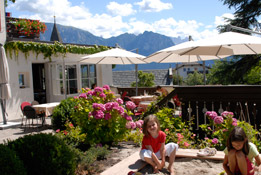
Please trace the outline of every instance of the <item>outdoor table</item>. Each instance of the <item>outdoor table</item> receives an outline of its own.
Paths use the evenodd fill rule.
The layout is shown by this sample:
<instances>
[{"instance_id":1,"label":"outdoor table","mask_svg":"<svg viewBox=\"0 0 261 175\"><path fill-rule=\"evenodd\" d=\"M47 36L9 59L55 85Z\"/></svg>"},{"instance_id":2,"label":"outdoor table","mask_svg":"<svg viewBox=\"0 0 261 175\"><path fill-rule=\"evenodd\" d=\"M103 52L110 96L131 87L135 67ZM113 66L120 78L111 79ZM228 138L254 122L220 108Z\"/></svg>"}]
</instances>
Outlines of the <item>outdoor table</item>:
<instances>
[{"instance_id":1,"label":"outdoor table","mask_svg":"<svg viewBox=\"0 0 261 175\"><path fill-rule=\"evenodd\" d=\"M152 104L150 103L154 101L141 101L138 106L139 109L141 109L141 111L146 111L148 106L148 105Z\"/></svg>"},{"instance_id":2,"label":"outdoor table","mask_svg":"<svg viewBox=\"0 0 261 175\"><path fill-rule=\"evenodd\" d=\"M154 101L154 96L152 95L148 95L144 96L132 96L131 99L136 105L140 105L138 104L142 101Z\"/></svg>"},{"instance_id":3,"label":"outdoor table","mask_svg":"<svg viewBox=\"0 0 261 175\"><path fill-rule=\"evenodd\" d=\"M48 103L35 105L31 106L36 110L36 113L40 113L44 112L45 113L45 117L51 116L53 112L53 109L61 103L59 102L51 102L53 103Z\"/></svg>"}]
</instances>

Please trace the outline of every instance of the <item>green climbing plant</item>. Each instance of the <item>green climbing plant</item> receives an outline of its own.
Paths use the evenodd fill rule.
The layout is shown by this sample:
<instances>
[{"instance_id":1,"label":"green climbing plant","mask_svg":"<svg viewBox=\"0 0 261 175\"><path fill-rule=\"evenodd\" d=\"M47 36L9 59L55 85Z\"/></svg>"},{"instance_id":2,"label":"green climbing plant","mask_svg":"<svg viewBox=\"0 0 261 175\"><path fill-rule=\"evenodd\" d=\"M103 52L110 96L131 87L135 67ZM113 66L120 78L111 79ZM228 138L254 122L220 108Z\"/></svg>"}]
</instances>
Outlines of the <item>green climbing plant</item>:
<instances>
[{"instance_id":1,"label":"green climbing plant","mask_svg":"<svg viewBox=\"0 0 261 175\"><path fill-rule=\"evenodd\" d=\"M92 54L110 49L109 47L105 46L100 46L94 45L93 47L81 46L74 45L68 44L65 45L58 42L55 42L51 44L49 43L28 42L19 41L16 41L12 42L7 42L5 45L6 52L8 53L11 59L13 58L13 54L14 54L16 59L18 59L18 54L20 50L24 54L26 59L28 58L30 50L31 51L35 53L36 53L36 59L40 53L42 53L44 57L44 59L49 59L51 62L51 58L53 55L62 54L64 57L67 53L80 54Z\"/></svg>"}]
</instances>

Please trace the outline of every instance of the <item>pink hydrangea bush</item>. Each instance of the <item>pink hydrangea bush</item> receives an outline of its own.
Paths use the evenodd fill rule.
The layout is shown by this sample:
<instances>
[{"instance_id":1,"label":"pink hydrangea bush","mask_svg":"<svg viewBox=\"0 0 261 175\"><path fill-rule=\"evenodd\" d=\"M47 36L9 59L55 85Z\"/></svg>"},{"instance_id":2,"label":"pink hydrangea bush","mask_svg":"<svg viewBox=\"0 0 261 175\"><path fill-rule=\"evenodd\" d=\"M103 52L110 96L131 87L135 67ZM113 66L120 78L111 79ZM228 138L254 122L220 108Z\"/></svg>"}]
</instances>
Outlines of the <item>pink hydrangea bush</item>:
<instances>
[{"instance_id":1,"label":"pink hydrangea bush","mask_svg":"<svg viewBox=\"0 0 261 175\"><path fill-rule=\"evenodd\" d=\"M86 133L85 144L97 144L99 143L104 144L111 144L112 142L116 142L122 139L128 130L126 123L132 121L132 117L133 113L131 111L134 105L130 103L124 107L122 99L118 98L115 98L114 93L110 89L109 85L106 85L102 87L96 87L92 90L88 88L83 89L79 96L74 97L74 100L77 102L75 107L76 111L74 114L73 118L77 121L77 125L81 128L82 133ZM130 124L131 128L135 128L141 125L134 123Z\"/></svg>"},{"instance_id":2,"label":"pink hydrangea bush","mask_svg":"<svg viewBox=\"0 0 261 175\"><path fill-rule=\"evenodd\" d=\"M205 146L207 146L214 147L220 150L224 149L226 146L226 141L230 133L234 127L238 125L238 122L236 118L233 118L234 116L233 112L225 111L219 116L215 111L208 111L207 110L206 115L209 120L209 124L204 124L200 125L200 128L204 131L205 131L209 138L202 141L204 142L201 142L205 144Z\"/></svg>"}]
</instances>

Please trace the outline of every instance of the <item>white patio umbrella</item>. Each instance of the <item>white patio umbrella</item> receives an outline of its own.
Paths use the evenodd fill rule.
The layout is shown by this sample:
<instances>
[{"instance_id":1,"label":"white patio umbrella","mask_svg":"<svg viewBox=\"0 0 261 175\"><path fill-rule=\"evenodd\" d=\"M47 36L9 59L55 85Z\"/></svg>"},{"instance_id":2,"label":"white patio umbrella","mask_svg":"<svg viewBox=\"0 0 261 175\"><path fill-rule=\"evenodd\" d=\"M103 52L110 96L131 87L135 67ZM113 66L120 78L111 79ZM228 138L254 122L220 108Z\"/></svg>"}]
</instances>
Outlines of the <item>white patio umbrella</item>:
<instances>
[{"instance_id":1,"label":"white patio umbrella","mask_svg":"<svg viewBox=\"0 0 261 175\"><path fill-rule=\"evenodd\" d=\"M137 91L137 64L143 64L148 63L142 60L146 57L135 53L119 48L114 48L109 50L108 50L94 54L82 57L83 59L79 61L80 63L97 64L119 64L123 65L128 64L135 64L136 74L136 96L138 92Z\"/></svg>"},{"instance_id":2,"label":"white patio umbrella","mask_svg":"<svg viewBox=\"0 0 261 175\"><path fill-rule=\"evenodd\" d=\"M182 56L183 55L192 55L207 56L211 56L224 57L232 55L247 55L260 54L261 52L261 38L249 35L233 32L225 32L213 37L196 41L195 41L193 45L188 47L184 47L180 49L178 49L174 52Z\"/></svg>"},{"instance_id":3,"label":"white patio umbrella","mask_svg":"<svg viewBox=\"0 0 261 175\"><path fill-rule=\"evenodd\" d=\"M176 45L170 47L159 51L150 55L143 60L149 63L153 62L160 63L174 63L172 62L181 63L188 63L193 62L210 60L223 58L230 55L215 56L195 55L183 55L177 54L182 51L183 51L184 48L192 48L196 46L194 41L189 41Z\"/></svg>"},{"instance_id":4,"label":"white patio umbrella","mask_svg":"<svg viewBox=\"0 0 261 175\"><path fill-rule=\"evenodd\" d=\"M9 82L9 69L7 60L4 48L1 44L0 53L0 84L1 92L0 96L1 104L3 119L3 124L7 124L6 115L6 109L5 100L11 98L11 92Z\"/></svg>"}]
</instances>

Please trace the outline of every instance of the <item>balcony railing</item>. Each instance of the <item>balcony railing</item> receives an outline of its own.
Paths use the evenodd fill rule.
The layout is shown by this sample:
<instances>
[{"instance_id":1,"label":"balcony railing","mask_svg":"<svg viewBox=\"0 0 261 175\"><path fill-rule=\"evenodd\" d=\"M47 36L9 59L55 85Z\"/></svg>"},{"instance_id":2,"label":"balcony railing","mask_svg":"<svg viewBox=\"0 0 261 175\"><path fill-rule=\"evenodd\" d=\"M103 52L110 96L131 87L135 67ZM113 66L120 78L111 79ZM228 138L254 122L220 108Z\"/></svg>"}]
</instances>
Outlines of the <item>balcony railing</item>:
<instances>
[{"instance_id":1,"label":"balcony railing","mask_svg":"<svg viewBox=\"0 0 261 175\"><path fill-rule=\"evenodd\" d=\"M259 130L261 127L261 86L258 85L254 86L234 85L229 86L174 86L174 90L164 99L157 104L159 107L164 105L168 100L177 95L182 103L181 107L182 109L182 118L185 120L189 120L194 117L195 126L194 130L199 130L199 125L204 124L208 122L204 112L209 111L216 111L219 115L224 111L230 111L234 113L235 118L249 122L254 128Z\"/></svg>"}]
</instances>

